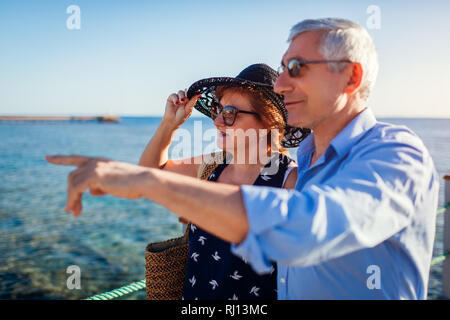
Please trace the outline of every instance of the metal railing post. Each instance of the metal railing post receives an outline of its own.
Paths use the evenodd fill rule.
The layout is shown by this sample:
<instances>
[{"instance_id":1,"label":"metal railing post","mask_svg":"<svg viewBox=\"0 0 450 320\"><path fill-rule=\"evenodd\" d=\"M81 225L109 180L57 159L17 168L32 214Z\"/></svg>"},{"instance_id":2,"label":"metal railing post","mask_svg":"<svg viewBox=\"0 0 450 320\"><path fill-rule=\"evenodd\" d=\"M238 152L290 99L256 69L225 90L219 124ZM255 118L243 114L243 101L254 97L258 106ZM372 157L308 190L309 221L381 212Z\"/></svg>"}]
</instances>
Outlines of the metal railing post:
<instances>
[{"instance_id":1,"label":"metal railing post","mask_svg":"<svg viewBox=\"0 0 450 320\"><path fill-rule=\"evenodd\" d=\"M450 299L450 256L447 256L443 263L442 283L443 291L443 296ZM444 217L444 241L443 246L444 254L450 251L450 208L445 210ZM444 178L445 184L445 198L444 205L450 204L450 175L446 175Z\"/></svg>"}]
</instances>

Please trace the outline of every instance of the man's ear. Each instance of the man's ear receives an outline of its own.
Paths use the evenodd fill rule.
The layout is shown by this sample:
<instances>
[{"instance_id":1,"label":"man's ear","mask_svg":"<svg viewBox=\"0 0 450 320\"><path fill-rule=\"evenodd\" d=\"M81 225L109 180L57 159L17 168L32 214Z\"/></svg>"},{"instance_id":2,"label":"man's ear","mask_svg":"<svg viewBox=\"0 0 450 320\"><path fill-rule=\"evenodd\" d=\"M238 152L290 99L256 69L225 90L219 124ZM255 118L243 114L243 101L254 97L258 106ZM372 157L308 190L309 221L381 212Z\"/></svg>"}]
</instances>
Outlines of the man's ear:
<instances>
[{"instance_id":1,"label":"man's ear","mask_svg":"<svg viewBox=\"0 0 450 320\"><path fill-rule=\"evenodd\" d=\"M351 74L346 87L344 91L345 93L350 94L354 93L360 86L362 81L363 75L363 71L362 67L360 63L352 63L352 67Z\"/></svg>"}]
</instances>

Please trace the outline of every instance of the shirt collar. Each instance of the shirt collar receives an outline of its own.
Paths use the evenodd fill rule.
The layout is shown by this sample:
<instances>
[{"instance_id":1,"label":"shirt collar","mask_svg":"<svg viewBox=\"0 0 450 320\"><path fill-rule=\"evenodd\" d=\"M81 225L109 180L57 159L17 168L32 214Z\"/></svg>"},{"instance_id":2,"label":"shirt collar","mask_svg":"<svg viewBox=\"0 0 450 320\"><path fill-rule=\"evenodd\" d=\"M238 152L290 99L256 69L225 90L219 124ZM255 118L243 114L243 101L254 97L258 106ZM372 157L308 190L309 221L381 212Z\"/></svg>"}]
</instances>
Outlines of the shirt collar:
<instances>
[{"instance_id":1,"label":"shirt collar","mask_svg":"<svg viewBox=\"0 0 450 320\"><path fill-rule=\"evenodd\" d=\"M298 157L312 153L315 148L314 141L313 132L311 132L300 144L297 150L297 157Z\"/></svg>"},{"instance_id":2,"label":"shirt collar","mask_svg":"<svg viewBox=\"0 0 450 320\"><path fill-rule=\"evenodd\" d=\"M366 108L351 121L331 142L330 144L333 148L339 157L344 156L350 149L362 136L366 132L376 125L376 119L371 110L372 109ZM315 149L314 140L314 134L313 132L301 142L297 152L297 156L299 156L311 153Z\"/></svg>"},{"instance_id":3,"label":"shirt collar","mask_svg":"<svg viewBox=\"0 0 450 320\"><path fill-rule=\"evenodd\" d=\"M366 108L351 121L331 142L330 144L334 149L339 157L345 156L352 146L354 146L358 142L367 131L374 127L376 123L376 119L371 110L372 109Z\"/></svg>"}]
</instances>

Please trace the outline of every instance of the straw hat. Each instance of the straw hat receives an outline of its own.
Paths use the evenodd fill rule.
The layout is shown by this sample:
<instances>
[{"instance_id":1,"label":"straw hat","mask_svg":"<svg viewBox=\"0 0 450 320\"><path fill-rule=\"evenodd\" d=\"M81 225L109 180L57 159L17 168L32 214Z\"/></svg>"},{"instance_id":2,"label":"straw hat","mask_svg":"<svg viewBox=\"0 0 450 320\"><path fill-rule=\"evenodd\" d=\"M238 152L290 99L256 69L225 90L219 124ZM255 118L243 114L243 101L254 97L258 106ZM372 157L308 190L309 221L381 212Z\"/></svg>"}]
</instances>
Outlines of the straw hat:
<instances>
[{"instance_id":1,"label":"straw hat","mask_svg":"<svg viewBox=\"0 0 450 320\"><path fill-rule=\"evenodd\" d=\"M287 121L288 114L283 101L283 96L275 93L273 89L278 75L271 67L265 64L253 64L241 71L235 78L231 77L214 77L200 80L191 85L187 92L187 96L189 99L196 95L201 94L194 107L199 111L209 117L211 117L210 108L211 110L211 101L216 100L215 91L219 86L249 87L260 91L282 114L285 124L284 137L282 141L282 146L288 148L297 147L302 140L310 133L310 129L288 126Z\"/></svg>"}]
</instances>

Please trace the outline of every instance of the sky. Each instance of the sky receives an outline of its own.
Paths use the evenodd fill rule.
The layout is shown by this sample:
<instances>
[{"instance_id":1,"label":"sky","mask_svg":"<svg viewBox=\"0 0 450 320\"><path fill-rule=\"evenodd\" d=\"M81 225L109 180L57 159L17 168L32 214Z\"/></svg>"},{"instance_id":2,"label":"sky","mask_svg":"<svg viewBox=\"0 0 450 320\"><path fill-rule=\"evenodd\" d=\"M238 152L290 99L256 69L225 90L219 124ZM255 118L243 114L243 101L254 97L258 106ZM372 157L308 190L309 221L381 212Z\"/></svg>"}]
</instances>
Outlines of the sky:
<instances>
[{"instance_id":1,"label":"sky","mask_svg":"<svg viewBox=\"0 0 450 320\"><path fill-rule=\"evenodd\" d=\"M391 1L290 1L286 0L270 1L263 0L251 1L188 1L48 0L0 0L0 114L63 115L100 115L108 113L125 116L158 116L163 114L166 99L172 93L185 88L199 79L215 76L235 76L248 65L263 62L276 69L287 46L287 38L291 27L304 18L337 17L350 19L366 27L373 38L379 54L380 70L375 87L367 104L378 117L413 117L450 118L450 18L450 1ZM74 4L80 8L79 28L72 29L74 15L66 9ZM370 10L371 6L376 6L376 11Z\"/></svg>"}]
</instances>

